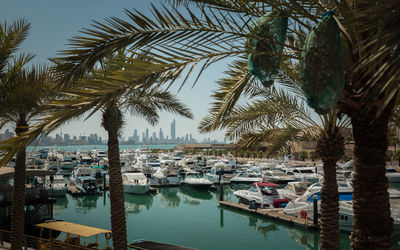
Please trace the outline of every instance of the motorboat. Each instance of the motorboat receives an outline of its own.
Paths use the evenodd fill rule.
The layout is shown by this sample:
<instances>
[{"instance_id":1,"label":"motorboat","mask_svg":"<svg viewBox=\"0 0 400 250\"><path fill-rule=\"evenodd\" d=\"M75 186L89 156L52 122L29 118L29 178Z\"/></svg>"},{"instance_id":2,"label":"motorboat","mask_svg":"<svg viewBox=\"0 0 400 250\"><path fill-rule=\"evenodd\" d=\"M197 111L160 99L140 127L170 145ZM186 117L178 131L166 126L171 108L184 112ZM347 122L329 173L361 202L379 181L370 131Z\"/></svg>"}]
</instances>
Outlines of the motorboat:
<instances>
[{"instance_id":1,"label":"motorboat","mask_svg":"<svg viewBox=\"0 0 400 250\"><path fill-rule=\"evenodd\" d=\"M303 182L289 182L285 188L281 189L277 189L277 191L281 198L289 199L290 200L294 200L298 198L306 191L308 187L307 183Z\"/></svg>"},{"instance_id":2,"label":"motorboat","mask_svg":"<svg viewBox=\"0 0 400 250\"><path fill-rule=\"evenodd\" d=\"M272 170L266 170L262 171L263 175L263 182L270 182L275 183L281 185L286 185L290 182L294 182L295 180L296 179L292 176L286 175L283 171L276 169Z\"/></svg>"},{"instance_id":3,"label":"motorboat","mask_svg":"<svg viewBox=\"0 0 400 250\"><path fill-rule=\"evenodd\" d=\"M321 175L314 172L315 167L295 167L293 168L287 168L286 171L286 175L293 177L297 181L306 182L315 183L319 182L322 177Z\"/></svg>"},{"instance_id":4,"label":"motorboat","mask_svg":"<svg viewBox=\"0 0 400 250\"><path fill-rule=\"evenodd\" d=\"M78 178L81 177L91 177L92 175L92 171L91 167L82 165L80 166L76 166L72 172L70 179L72 185L76 184L78 182Z\"/></svg>"},{"instance_id":5,"label":"motorboat","mask_svg":"<svg viewBox=\"0 0 400 250\"><path fill-rule=\"evenodd\" d=\"M75 179L75 186L79 194L98 194L99 192L99 190L95 178L90 176L80 176Z\"/></svg>"},{"instance_id":6,"label":"motorboat","mask_svg":"<svg viewBox=\"0 0 400 250\"><path fill-rule=\"evenodd\" d=\"M400 173L394 168L386 168L386 176L388 179L390 183L400 183Z\"/></svg>"},{"instance_id":7,"label":"motorboat","mask_svg":"<svg viewBox=\"0 0 400 250\"><path fill-rule=\"evenodd\" d=\"M195 188L202 189L208 189L211 187L212 183L212 182L207 179L203 177L201 177L199 173L194 171L188 171L183 181L181 181L181 184L184 185Z\"/></svg>"},{"instance_id":8,"label":"motorboat","mask_svg":"<svg viewBox=\"0 0 400 250\"><path fill-rule=\"evenodd\" d=\"M147 178L143 173L137 172L124 172L122 175L123 184L123 188L125 193L138 194L143 194L148 192L150 188L150 183Z\"/></svg>"},{"instance_id":9,"label":"motorboat","mask_svg":"<svg viewBox=\"0 0 400 250\"><path fill-rule=\"evenodd\" d=\"M306 211L308 217L313 218L313 202L315 195L318 201L319 206L321 198L322 183L315 183L310 186L307 189L300 197L289 202L283 211L286 214L294 216L299 216L302 210ZM339 201L351 201L352 199L353 188L349 182L342 185L338 185Z\"/></svg>"},{"instance_id":10,"label":"motorboat","mask_svg":"<svg viewBox=\"0 0 400 250\"><path fill-rule=\"evenodd\" d=\"M230 184L237 185L250 185L255 182L262 182L262 176L261 172L248 170L248 171L243 172L239 172L237 175L230 179Z\"/></svg>"},{"instance_id":11,"label":"motorboat","mask_svg":"<svg viewBox=\"0 0 400 250\"><path fill-rule=\"evenodd\" d=\"M65 195L68 190L68 186L63 176L58 174L57 175L51 176L45 176L44 183L44 187L48 192L50 196L55 197L65 196Z\"/></svg>"},{"instance_id":12,"label":"motorboat","mask_svg":"<svg viewBox=\"0 0 400 250\"><path fill-rule=\"evenodd\" d=\"M256 207L264 208L275 207L281 207L289 201L288 199L281 199L276 189L279 185L274 183L270 183L256 182L247 190L238 190L233 193L239 200L239 203L250 204L250 202L254 202Z\"/></svg>"}]
</instances>

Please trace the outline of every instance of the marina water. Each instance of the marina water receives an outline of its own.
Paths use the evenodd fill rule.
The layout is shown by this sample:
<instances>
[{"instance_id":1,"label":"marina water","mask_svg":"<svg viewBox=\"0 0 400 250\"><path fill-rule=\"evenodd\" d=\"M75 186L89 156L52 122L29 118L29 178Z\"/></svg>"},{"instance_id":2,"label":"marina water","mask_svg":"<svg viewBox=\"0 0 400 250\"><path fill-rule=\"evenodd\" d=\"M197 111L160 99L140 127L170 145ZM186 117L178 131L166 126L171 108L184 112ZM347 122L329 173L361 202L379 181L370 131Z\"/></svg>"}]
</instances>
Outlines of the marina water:
<instances>
[{"instance_id":1,"label":"marina water","mask_svg":"<svg viewBox=\"0 0 400 250\"><path fill-rule=\"evenodd\" d=\"M320 240L318 231L310 231L285 223L218 206L217 200L219 196L219 191L199 191L186 187L167 187L158 189L158 193L141 195L125 194L125 202L128 237L129 243L139 239L143 239L169 243L202 249L319 249ZM54 207L54 218L63 220L106 229L110 229L110 214L109 191L99 195L75 196L68 195L64 198L58 198ZM342 233L341 238L341 249L350 249L349 234ZM224 186L224 198L228 200L237 201L229 186Z\"/></svg>"}]
</instances>

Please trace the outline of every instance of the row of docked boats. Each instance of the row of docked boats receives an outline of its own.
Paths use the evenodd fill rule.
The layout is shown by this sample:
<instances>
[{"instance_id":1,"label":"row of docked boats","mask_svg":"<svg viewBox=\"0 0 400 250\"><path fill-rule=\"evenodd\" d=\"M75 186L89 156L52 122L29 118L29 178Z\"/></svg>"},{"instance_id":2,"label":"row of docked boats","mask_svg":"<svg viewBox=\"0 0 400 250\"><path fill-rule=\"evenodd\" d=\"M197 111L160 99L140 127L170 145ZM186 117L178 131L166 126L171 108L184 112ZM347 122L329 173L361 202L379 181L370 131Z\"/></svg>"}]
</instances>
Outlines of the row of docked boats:
<instances>
[{"instance_id":1,"label":"row of docked boats","mask_svg":"<svg viewBox=\"0 0 400 250\"><path fill-rule=\"evenodd\" d=\"M322 184L319 182L312 184L304 182L289 182L285 188L279 188L279 184L273 183L258 182L253 184L251 188L247 190L238 190L234 192L240 203L249 204L251 208L283 208L283 213L296 217L305 217L310 219L314 219L314 199L317 199L318 211L320 207ZM346 181L338 185L339 210L339 222L340 230L349 232L353 230L353 189L350 181ZM388 189L391 208L391 215L394 220L395 228L398 232L400 229L400 191L392 188Z\"/></svg>"}]
</instances>

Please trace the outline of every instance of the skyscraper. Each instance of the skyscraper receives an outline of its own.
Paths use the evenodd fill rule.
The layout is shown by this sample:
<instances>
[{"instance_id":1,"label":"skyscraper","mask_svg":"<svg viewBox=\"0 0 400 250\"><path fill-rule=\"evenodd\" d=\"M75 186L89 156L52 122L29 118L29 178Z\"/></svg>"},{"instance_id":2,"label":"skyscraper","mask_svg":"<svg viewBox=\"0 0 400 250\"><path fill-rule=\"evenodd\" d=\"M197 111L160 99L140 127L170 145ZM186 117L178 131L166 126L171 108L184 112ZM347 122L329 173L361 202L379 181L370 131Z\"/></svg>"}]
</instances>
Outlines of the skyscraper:
<instances>
[{"instance_id":1,"label":"skyscraper","mask_svg":"<svg viewBox=\"0 0 400 250\"><path fill-rule=\"evenodd\" d=\"M162 129L160 127L159 134L159 139L162 140L164 139L164 137Z\"/></svg>"},{"instance_id":2,"label":"skyscraper","mask_svg":"<svg viewBox=\"0 0 400 250\"><path fill-rule=\"evenodd\" d=\"M173 142L176 138L176 123L175 118L171 124L171 140L173 140Z\"/></svg>"},{"instance_id":3,"label":"skyscraper","mask_svg":"<svg viewBox=\"0 0 400 250\"><path fill-rule=\"evenodd\" d=\"M134 131L133 138L133 140L137 142L139 141L137 130L136 128Z\"/></svg>"},{"instance_id":4,"label":"skyscraper","mask_svg":"<svg viewBox=\"0 0 400 250\"><path fill-rule=\"evenodd\" d=\"M150 129L146 128L146 138L145 138L147 142L149 139L149 130Z\"/></svg>"}]
</instances>

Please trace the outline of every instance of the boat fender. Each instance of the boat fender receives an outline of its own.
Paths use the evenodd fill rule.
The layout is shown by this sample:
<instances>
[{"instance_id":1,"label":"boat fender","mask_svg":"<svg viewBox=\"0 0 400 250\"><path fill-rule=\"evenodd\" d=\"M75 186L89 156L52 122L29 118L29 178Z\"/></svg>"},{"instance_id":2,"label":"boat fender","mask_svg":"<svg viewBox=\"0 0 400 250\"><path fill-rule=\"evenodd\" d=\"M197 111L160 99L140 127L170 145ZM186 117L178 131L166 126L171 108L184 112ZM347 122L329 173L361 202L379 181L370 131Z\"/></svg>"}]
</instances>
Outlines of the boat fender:
<instances>
[{"instance_id":1,"label":"boat fender","mask_svg":"<svg viewBox=\"0 0 400 250\"><path fill-rule=\"evenodd\" d=\"M300 214L301 218L306 219L307 217L307 211L305 210L301 210Z\"/></svg>"},{"instance_id":2,"label":"boat fender","mask_svg":"<svg viewBox=\"0 0 400 250\"><path fill-rule=\"evenodd\" d=\"M110 240L112 235L110 234L112 233L105 233L105 238L108 240Z\"/></svg>"}]
</instances>

